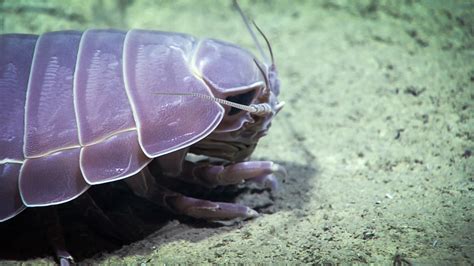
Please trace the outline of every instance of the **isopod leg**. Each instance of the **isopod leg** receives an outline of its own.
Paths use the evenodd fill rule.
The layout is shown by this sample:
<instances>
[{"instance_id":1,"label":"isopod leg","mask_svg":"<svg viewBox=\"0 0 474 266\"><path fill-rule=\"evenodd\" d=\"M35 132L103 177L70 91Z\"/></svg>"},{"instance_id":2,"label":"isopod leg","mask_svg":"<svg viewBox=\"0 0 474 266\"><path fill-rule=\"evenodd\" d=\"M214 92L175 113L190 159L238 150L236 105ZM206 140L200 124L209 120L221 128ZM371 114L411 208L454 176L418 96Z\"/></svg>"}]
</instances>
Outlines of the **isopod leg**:
<instances>
[{"instance_id":1,"label":"isopod leg","mask_svg":"<svg viewBox=\"0 0 474 266\"><path fill-rule=\"evenodd\" d=\"M176 192L170 190L156 183L154 178L147 169L145 169L136 175L125 180L130 188L139 196L145 198L158 205L166 208L175 213L200 219L213 220L223 220L244 219L253 218L259 215L257 212L247 206L236 204L219 202L215 202L188 197Z\"/></svg>"},{"instance_id":2,"label":"isopod leg","mask_svg":"<svg viewBox=\"0 0 474 266\"><path fill-rule=\"evenodd\" d=\"M197 218L212 220L231 220L240 218L245 219L257 217L258 213L254 210L246 206L238 204L208 201L185 196L174 193L170 195L166 195L166 200L171 208L178 213Z\"/></svg>"},{"instance_id":3,"label":"isopod leg","mask_svg":"<svg viewBox=\"0 0 474 266\"><path fill-rule=\"evenodd\" d=\"M265 188L269 188L273 190L277 189L278 183L276 176L286 177L286 170L281 166L270 161L249 161L226 165L228 166L214 165L207 163L196 163L186 162L182 174L179 178L185 181L193 181L209 187L213 187L223 185L230 185L242 183L246 181L255 183L260 186ZM192 179L188 180L191 175Z\"/></svg>"},{"instance_id":4,"label":"isopod leg","mask_svg":"<svg viewBox=\"0 0 474 266\"><path fill-rule=\"evenodd\" d=\"M42 208L37 210L40 212L40 218L43 222L46 228L47 237L50 245L54 250L56 258L61 265L69 265L74 263L74 260L70 253L67 251L64 239L63 230L59 218L56 207L54 206L52 207Z\"/></svg>"},{"instance_id":5,"label":"isopod leg","mask_svg":"<svg viewBox=\"0 0 474 266\"><path fill-rule=\"evenodd\" d=\"M80 197L76 201L78 205L85 206L84 211L85 216L89 224L93 227L99 232L109 236L121 243L125 241L129 241L133 239L126 231L124 232L113 222L95 201L87 191Z\"/></svg>"},{"instance_id":6,"label":"isopod leg","mask_svg":"<svg viewBox=\"0 0 474 266\"><path fill-rule=\"evenodd\" d=\"M252 178L247 179L246 182L250 182L255 184L259 187L261 188L270 189L270 191L277 191L279 187L278 179L276 178L275 174L271 174L267 175L264 175Z\"/></svg>"}]
</instances>

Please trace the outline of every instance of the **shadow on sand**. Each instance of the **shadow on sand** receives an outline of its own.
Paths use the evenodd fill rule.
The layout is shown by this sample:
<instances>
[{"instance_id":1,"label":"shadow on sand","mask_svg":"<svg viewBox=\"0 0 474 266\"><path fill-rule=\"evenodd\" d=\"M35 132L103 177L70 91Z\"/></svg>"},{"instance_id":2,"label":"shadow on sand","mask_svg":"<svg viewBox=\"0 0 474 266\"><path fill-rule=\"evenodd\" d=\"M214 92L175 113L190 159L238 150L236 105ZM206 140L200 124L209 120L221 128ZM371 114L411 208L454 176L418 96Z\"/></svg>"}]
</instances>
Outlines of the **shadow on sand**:
<instances>
[{"instance_id":1,"label":"shadow on sand","mask_svg":"<svg viewBox=\"0 0 474 266\"><path fill-rule=\"evenodd\" d=\"M159 245L185 238L187 234L182 234L182 230L186 230L190 228L215 228L210 233L186 240L194 242L221 232L220 228L224 228L228 231L242 226L242 224L224 225L220 223L209 222L176 215L134 195L122 181L109 184L94 186L85 194L70 203L57 206L59 217L61 222L68 251L79 261L107 252L115 251L125 245L141 240L154 233L154 237L160 237L160 234L166 234L166 238L159 242ZM269 214L284 210L292 210L297 215L309 201L307 192L313 189L307 179L317 174L317 169L311 166L277 162L286 167L289 176L284 180L280 180L280 189L275 194L266 190L245 186L233 186L221 187L211 190L200 188L185 183L172 188L182 193L191 196L215 201L234 202L248 205L261 213ZM48 257L54 254L48 243L47 233L44 227L43 214L45 208L30 208L8 221L0 224L0 233L2 240L0 244L0 259L7 260L24 260L41 257ZM122 231L120 236L109 230L97 216L96 209L90 206L91 198L109 218ZM170 224L176 228L169 229ZM179 223L171 223L177 219ZM158 231L166 226L166 230Z\"/></svg>"}]
</instances>

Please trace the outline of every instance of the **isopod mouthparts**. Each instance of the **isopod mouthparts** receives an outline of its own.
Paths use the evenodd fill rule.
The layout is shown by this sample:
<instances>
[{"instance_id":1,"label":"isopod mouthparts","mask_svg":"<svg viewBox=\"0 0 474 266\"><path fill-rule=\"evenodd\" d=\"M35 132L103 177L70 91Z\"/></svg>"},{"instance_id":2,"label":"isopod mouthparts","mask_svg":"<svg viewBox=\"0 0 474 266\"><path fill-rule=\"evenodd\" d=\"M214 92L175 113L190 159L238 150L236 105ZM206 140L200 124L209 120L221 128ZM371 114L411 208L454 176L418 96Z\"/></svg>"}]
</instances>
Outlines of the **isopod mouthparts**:
<instances>
[{"instance_id":1,"label":"isopod mouthparts","mask_svg":"<svg viewBox=\"0 0 474 266\"><path fill-rule=\"evenodd\" d=\"M246 105L241 104L222 99L207 95L198 93L185 93L165 92L154 93L160 95L186 96L192 96L220 103L220 104L225 105L239 109L254 114L258 116L264 116L271 113L272 109L270 105L266 103Z\"/></svg>"}]
</instances>

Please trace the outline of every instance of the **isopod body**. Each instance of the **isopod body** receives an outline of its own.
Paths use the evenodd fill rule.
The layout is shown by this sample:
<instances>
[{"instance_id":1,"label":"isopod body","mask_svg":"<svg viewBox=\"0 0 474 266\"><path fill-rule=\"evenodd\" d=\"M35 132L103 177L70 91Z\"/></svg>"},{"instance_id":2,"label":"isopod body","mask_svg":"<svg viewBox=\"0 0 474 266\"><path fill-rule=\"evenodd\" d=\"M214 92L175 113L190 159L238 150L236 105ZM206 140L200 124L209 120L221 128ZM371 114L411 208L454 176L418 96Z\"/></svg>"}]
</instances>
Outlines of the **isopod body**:
<instances>
[{"instance_id":1,"label":"isopod body","mask_svg":"<svg viewBox=\"0 0 474 266\"><path fill-rule=\"evenodd\" d=\"M257 60L247 51L235 45L211 39L199 39L185 34L144 30L132 30L128 31L92 29L84 32L70 31L49 32L39 36L18 34L0 34L0 222L15 216L27 207L46 206L67 202L79 196L92 185L123 179L137 174L154 159L179 153L179 161L190 149L194 153L223 158L232 162L242 161L249 156L260 137L264 135L274 115L283 106L277 102L279 86L273 64L269 66ZM212 98L227 99L244 105L265 104L270 108L268 114L259 116L197 97L182 96L188 94L204 95Z\"/></svg>"}]
</instances>

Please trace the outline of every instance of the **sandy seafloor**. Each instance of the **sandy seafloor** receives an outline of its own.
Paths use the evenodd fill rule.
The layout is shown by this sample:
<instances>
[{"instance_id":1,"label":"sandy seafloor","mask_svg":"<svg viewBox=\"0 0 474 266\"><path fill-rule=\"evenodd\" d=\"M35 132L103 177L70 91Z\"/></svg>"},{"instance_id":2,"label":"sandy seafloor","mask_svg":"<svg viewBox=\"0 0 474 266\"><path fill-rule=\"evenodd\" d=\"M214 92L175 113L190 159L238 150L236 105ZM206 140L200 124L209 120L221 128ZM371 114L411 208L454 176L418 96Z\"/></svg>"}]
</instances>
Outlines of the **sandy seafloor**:
<instances>
[{"instance_id":1,"label":"sandy seafloor","mask_svg":"<svg viewBox=\"0 0 474 266\"><path fill-rule=\"evenodd\" d=\"M288 103L275 120L268 136L261 141L252 158L277 161L288 169L289 176L281 182L281 188L272 201L266 193L249 192L238 197L236 202L245 202L264 212L259 218L229 226L214 226L173 218L161 228L144 239L108 253L99 254L82 262L107 264L168 263L204 264L239 263L358 263L391 264L396 255L418 265L474 264L474 256L474 89L474 4L469 1L423 1L419 0L393 1L241 1L242 8L255 19L271 41L282 84L280 99ZM1 2L0 24L2 32L25 32L38 34L49 30L99 28L141 28L190 33L196 36L217 38L251 48L252 42L238 16L231 8L230 1L31 1L5 0ZM52 256L28 261L32 263L53 263Z\"/></svg>"}]
</instances>

